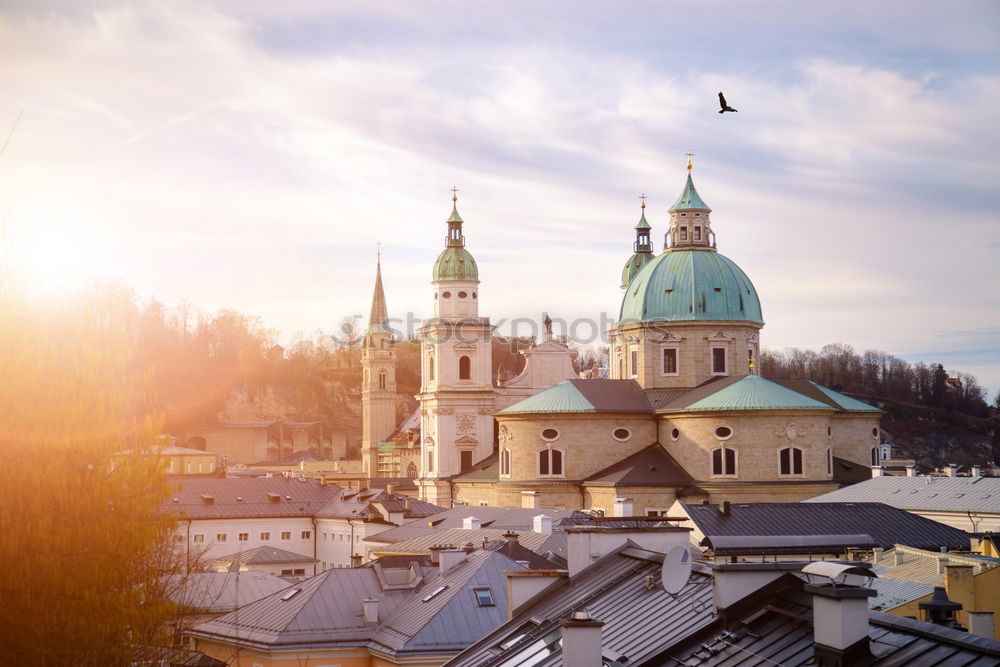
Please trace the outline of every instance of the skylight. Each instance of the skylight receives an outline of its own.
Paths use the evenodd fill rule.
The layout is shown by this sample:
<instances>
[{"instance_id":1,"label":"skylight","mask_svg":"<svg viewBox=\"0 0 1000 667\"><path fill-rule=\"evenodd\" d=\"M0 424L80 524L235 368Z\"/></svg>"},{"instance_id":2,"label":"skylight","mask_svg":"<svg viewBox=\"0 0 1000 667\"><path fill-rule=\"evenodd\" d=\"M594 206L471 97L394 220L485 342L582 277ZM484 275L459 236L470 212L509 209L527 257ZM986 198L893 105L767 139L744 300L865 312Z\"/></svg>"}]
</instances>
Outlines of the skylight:
<instances>
[{"instance_id":1,"label":"skylight","mask_svg":"<svg viewBox=\"0 0 1000 667\"><path fill-rule=\"evenodd\" d=\"M448 588L448 585L443 585L438 587L426 596L422 598L422 602L426 603L441 593Z\"/></svg>"},{"instance_id":2,"label":"skylight","mask_svg":"<svg viewBox=\"0 0 1000 667\"><path fill-rule=\"evenodd\" d=\"M279 600L285 601L289 600L302 590L298 588L293 588L281 596Z\"/></svg>"},{"instance_id":3,"label":"skylight","mask_svg":"<svg viewBox=\"0 0 1000 667\"><path fill-rule=\"evenodd\" d=\"M495 606L495 604L491 591L488 587L484 587L480 588L474 588L473 592L476 598L478 605L481 607Z\"/></svg>"}]
</instances>

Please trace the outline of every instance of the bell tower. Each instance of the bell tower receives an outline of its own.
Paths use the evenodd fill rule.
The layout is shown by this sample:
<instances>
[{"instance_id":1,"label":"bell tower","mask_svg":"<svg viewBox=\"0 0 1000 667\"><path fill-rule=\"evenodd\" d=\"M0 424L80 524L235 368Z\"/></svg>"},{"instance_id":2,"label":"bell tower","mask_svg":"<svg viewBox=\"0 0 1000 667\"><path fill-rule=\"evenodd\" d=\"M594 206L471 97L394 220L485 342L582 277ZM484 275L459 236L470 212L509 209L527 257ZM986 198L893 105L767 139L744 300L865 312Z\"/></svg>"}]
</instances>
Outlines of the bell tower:
<instances>
[{"instance_id":1,"label":"bell tower","mask_svg":"<svg viewBox=\"0 0 1000 667\"><path fill-rule=\"evenodd\" d=\"M397 362L396 343L389 324L378 254L375 286L368 326L364 340L361 359L362 373L362 455L365 476L379 478L378 457L378 444L388 438L397 426L396 366Z\"/></svg>"},{"instance_id":2,"label":"bell tower","mask_svg":"<svg viewBox=\"0 0 1000 667\"><path fill-rule=\"evenodd\" d=\"M457 189L453 189L453 209L446 223L448 230L444 248L434 265L432 279L434 318L424 322L419 334L421 341L421 392L418 396L421 418L421 474L417 482L422 500L446 507L451 507L451 478L469 470L474 464L492 453L494 439L493 414L496 394L493 386L491 343L493 328L488 318L479 316L479 274L475 260L465 247L463 220L457 210Z\"/></svg>"}]
</instances>

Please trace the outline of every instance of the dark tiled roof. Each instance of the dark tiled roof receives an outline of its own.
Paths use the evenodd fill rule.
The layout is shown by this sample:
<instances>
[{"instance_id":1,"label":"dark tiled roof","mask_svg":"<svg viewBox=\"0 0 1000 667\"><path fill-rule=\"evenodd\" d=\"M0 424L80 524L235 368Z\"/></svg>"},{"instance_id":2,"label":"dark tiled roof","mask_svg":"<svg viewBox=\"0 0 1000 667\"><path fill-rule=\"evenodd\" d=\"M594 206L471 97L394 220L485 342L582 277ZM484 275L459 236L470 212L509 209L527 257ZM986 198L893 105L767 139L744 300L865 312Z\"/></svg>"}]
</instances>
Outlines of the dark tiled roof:
<instances>
[{"instance_id":1,"label":"dark tiled roof","mask_svg":"<svg viewBox=\"0 0 1000 667\"><path fill-rule=\"evenodd\" d=\"M312 479L279 477L255 477L251 478L186 478L175 484L171 497L162 504L163 512L178 514L191 519L252 518L271 517L303 517L312 516L342 493L341 487Z\"/></svg>"},{"instance_id":2,"label":"dark tiled roof","mask_svg":"<svg viewBox=\"0 0 1000 667\"><path fill-rule=\"evenodd\" d=\"M600 412L635 413L651 412L651 407L645 393L637 382L633 380L617 380L597 379L593 380L575 379L568 381Z\"/></svg>"},{"instance_id":3,"label":"dark tiled roof","mask_svg":"<svg viewBox=\"0 0 1000 667\"><path fill-rule=\"evenodd\" d=\"M694 480L659 443L655 443L617 462L587 478L583 483L587 485L612 486L673 487L687 487L693 484Z\"/></svg>"},{"instance_id":4,"label":"dark tiled roof","mask_svg":"<svg viewBox=\"0 0 1000 667\"><path fill-rule=\"evenodd\" d=\"M499 477L498 454L494 452L489 456L475 464L471 470L452 478L456 482L468 482L497 481Z\"/></svg>"},{"instance_id":5,"label":"dark tiled roof","mask_svg":"<svg viewBox=\"0 0 1000 667\"><path fill-rule=\"evenodd\" d=\"M881 546L887 549L899 544L933 550L946 545L949 549L968 550L970 535L964 531L879 503L766 503L732 504L730 514L724 517L717 505L688 504L682 502L683 507L699 531L706 536L825 535L868 534Z\"/></svg>"},{"instance_id":6,"label":"dark tiled roof","mask_svg":"<svg viewBox=\"0 0 1000 667\"><path fill-rule=\"evenodd\" d=\"M654 410L658 410L678 399L684 394L692 389L690 388L646 388L645 392L651 405Z\"/></svg>"}]
</instances>

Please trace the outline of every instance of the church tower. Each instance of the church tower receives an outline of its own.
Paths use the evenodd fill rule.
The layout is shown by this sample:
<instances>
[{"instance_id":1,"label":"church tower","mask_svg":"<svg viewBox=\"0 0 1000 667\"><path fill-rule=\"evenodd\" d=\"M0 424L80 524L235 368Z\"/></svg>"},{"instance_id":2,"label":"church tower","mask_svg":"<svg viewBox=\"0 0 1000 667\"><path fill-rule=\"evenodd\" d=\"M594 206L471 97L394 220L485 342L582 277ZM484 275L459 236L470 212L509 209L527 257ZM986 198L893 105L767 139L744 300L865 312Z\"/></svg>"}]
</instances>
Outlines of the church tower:
<instances>
[{"instance_id":1,"label":"church tower","mask_svg":"<svg viewBox=\"0 0 1000 667\"><path fill-rule=\"evenodd\" d=\"M375 287L368 326L364 340L361 359L362 371L362 456L365 474L369 477L379 477L378 454L378 443L387 439L397 426L397 413L396 372L397 356L394 337L389 325L381 274L379 257L377 264Z\"/></svg>"},{"instance_id":2,"label":"church tower","mask_svg":"<svg viewBox=\"0 0 1000 667\"><path fill-rule=\"evenodd\" d=\"M475 260L466 249L462 226L464 222L457 210L457 190L453 190L453 210L447 222L448 232L444 249L434 264L432 280L435 316L424 323L419 332L422 345L421 392L418 396L421 418L421 475L417 482L423 500L446 507L452 506L450 478L470 469L473 465L493 452L495 390L493 385L491 343L492 327L488 318L479 316L479 274Z\"/></svg>"},{"instance_id":3,"label":"church tower","mask_svg":"<svg viewBox=\"0 0 1000 667\"><path fill-rule=\"evenodd\" d=\"M642 215L635 228L636 238L633 248L634 253L625 264L622 274L622 281L621 288L624 293L632 279L638 274L641 269L654 259L652 242L650 236L651 227L645 217L646 197L643 193L640 197L642 201L641 206Z\"/></svg>"},{"instance_id":4,"label":"church tower","mask_svg":"<svg viewBox=\"0 0 1000 667\"><path fill-rule=\"evenodd\" d=\"M759 333L764 324L759 299L753 284L736 263L718 252L710 218L711 210L695 189L689 151L685 186L669 212L669 226L662 253L646 263L644 268L632 276L625 289L618 321L610 332L612 345L610 374L613 379L634 379L644 388L691 388L715 377L753 375L759 351Z\"/></svg>"}]
</instances>

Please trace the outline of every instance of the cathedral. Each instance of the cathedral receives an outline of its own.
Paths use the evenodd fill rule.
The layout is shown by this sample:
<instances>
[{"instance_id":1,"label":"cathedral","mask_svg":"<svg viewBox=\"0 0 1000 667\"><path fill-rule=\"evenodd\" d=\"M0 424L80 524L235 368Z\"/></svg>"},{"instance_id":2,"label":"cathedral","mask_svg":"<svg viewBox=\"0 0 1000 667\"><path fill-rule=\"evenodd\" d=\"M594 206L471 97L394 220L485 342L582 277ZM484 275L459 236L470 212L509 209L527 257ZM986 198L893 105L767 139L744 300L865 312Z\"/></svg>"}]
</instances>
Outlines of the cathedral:
<instances>
[{"instance_id":1,"label":"cathedral","mask_svg":"<svg viewBox=\"0 0 1000 667\"><path fill-rule=\"evenodd\" d=\"M671 208L662 253L655 254L643 201L631 257L623 265L619 317L610 330L609 378L581 379L573 369L571 351L549 335L525 352L525 370L509 381L494 377L491 350L492 324L479 310L480 281L477 264L467 245L455 195L444 247L432 269L434 316L421 327L421 382L417 412L400 426L395 425L395 344L390 329L379 267L363 354L363 464L368 477L385 477L390 469L415 480L421 499L441 506L472 505L539 507L594 510L610 515L663 515L676 500L721 502L796 501L837 489L839 471L878 464L881 410L810 381L771 381L760 376L756 365L764 323L758 292L738 265L719 252L710 209L694 187L689 158L685 186Z\"/></svg>"}]
</instances>

